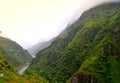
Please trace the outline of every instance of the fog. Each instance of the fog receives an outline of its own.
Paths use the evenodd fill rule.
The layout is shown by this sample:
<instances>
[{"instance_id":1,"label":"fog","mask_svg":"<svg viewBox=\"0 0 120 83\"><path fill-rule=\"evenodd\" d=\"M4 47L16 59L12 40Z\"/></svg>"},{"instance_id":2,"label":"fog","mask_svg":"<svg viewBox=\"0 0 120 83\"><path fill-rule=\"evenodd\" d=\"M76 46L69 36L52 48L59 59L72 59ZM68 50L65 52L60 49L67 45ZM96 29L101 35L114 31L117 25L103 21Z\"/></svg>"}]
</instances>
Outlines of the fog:
<instances>
[{"instance_id":1,"label":"fog","mask_svg":"<svg viewBox=\"0 0 120 83\"><path fill-rule=\"evenodd\" d=\"M47 41L54 37L55 37L63 30L64 30L67 24L72 22L78 19L82 13L90 8L103 3L107 2L116 1L120 1L120 0L0 0L0 31L1 31L11 39L15 41L21 45L22 47L26 49L40 42Z\"/></svg>"}]
</instances>

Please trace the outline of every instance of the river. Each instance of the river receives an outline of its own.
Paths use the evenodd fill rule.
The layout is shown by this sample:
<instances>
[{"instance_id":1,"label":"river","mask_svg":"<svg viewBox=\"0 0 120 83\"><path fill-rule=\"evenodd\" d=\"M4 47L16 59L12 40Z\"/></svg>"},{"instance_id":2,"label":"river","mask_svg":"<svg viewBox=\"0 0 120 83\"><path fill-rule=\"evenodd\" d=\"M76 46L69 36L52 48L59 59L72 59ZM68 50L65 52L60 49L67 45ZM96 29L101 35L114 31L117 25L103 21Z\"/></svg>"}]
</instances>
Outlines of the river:
<instances>
[{"instance_id":1,"label":"river","mask_svg":"<svg viewBox=\"0 0 120 83\"><path fill-rule=\"evenodd\" d=\"M23 75L26 69L29 67L30 63L25 63L24 65L20 67L17 71L18 74Z\"/></svg>"}]
</instances>

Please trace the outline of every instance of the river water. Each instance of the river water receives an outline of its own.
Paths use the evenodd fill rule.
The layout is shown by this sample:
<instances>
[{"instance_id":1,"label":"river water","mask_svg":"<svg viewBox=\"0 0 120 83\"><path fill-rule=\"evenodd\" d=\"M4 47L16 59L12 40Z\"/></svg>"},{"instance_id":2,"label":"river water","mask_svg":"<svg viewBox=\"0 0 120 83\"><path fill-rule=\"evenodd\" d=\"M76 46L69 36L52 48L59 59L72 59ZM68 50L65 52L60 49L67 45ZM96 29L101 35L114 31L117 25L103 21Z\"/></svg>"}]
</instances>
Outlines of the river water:
<instances>
[{"instance_id":1,"label":"river water","mask_svg":"<svg viewBox=\"0 0 120 83\"><path fill-rule=\"evenodd\" d=\"M30 63L25 63L24 65L20 67L17 71L18 74L23 75L26 69L29 67Z\"/></svg>"}]
</instances>

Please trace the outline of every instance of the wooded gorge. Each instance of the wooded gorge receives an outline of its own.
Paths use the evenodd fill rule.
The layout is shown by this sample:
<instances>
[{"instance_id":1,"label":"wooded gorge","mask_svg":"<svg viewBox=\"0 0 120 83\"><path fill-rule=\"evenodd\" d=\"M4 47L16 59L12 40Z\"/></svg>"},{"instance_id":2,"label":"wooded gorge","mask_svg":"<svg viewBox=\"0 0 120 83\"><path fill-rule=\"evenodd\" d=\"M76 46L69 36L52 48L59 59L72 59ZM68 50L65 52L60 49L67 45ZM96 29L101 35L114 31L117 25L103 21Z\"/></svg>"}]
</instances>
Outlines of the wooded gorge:
<instances>
[{"instance_id":1,"label":"wooded gorge","mask_svg":"<svg viewBox=\"0 0 120 83\"><path fill-rule=\"evenodd\" d=\"M44 49L38 52L35 58L32 58L29 53L20 46L15 42L11 40L6 38L0 37L0 83L120 83L120 2L114 2L112 3L106 3L99 5L84 12L77 21L67 26L65 30L50 42L49 41L50 45ZM16 70L22 65L26 63L30 63L30 65L27 69L23 76L16 73Z\"/></svg>"}]
</instances>

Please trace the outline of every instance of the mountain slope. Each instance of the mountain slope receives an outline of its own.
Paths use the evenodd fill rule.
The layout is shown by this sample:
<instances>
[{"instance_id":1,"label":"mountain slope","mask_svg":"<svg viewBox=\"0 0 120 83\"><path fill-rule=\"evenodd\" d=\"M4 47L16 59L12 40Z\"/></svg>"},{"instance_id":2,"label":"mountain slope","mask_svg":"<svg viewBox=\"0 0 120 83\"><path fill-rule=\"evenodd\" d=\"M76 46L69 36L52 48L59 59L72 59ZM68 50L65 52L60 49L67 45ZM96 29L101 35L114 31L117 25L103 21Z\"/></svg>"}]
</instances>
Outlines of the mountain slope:
<instances>
[{"instance_id":1,"label":"mountain slope","mask_svg":"<svg viewBox=\"0 0 120 83\"><path fill-rule=\"evenodd\" d=\"M28 75L23 75L21 76L17 74L14 70L14 69L11 64L8 60L7 61L5 57L4 56L5 52L0 46L0 83L48 83L45 79L40 76L39 77L36 73L35 75L34 73L29 71L28 73L31 73Z\"/></svg>"},{"instance_id":2,"label":"mountain slope","mask_svg":"<svg viewBox=\"0 0 120 83\"><path fill-rule=\"evenodd\" d=\"M19 45L15 42L7 38L1 37L0 38L0 47L5 51L4 55L6 59L10 61L14 66L19 66L27 62L30 62L32 60L32 56L25 50Z\"/></svg>"},{"instance_id":3,"label":"mountain slope","mask_svg":"<svg viewBox=\"0 0 120 83\"><path fill-rule=\"evenodd\" d=\"M33 70L44 77L50 81L50 83L65 83L66 81L69 83L108 83L106 82L113 83L119 83L120 81L119 76L120 78L120 23L120 2L116 2L118 3L110 3L101 5L91 9L83 13L83 15L73 24L68 27L65 31L65 36L64 34L61 38L61 35L57 37L55 41L53 41L51 45L47 48L39 52L34 60L33 60L31 65L29 69Z\"/></svg>"}]
</instances>

